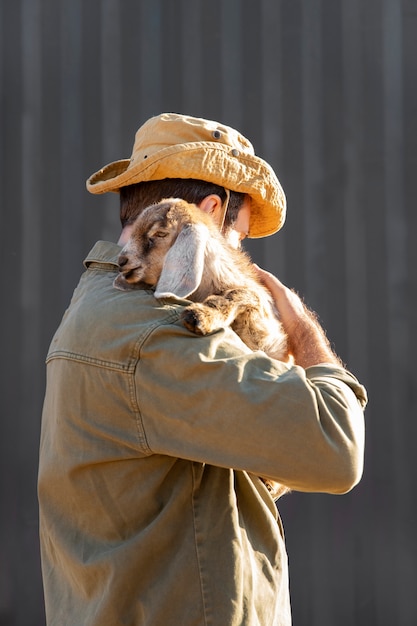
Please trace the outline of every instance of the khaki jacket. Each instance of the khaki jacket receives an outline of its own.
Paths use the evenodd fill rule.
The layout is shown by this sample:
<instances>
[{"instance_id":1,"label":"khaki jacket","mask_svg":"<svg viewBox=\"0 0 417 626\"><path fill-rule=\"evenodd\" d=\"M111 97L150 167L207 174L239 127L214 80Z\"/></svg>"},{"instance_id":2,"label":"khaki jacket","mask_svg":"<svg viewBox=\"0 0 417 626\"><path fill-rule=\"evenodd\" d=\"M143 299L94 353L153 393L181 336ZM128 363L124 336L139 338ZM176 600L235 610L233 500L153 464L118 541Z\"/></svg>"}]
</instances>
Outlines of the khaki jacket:
<instances>
[{"instance_id":1,"label":"khaki jacket","mask_svg":"<svg viewBox=\"0 0 417 626\"><path fill-rule=\"evenodd\" d=\"M258 475L268 476L296 490L341 493L350 490L361 477L363 454L363 407L366 401L365 391L351 374L336 366L291 367L250 351L229 328L205 337L194 336L179 322L179 314L186 301L156 300L151 290L119 291L112 286L120 247L99 241L85 261L86 269L50 346L47 361L47 385L42 422L39 475L40 529L47 621L49 626L287 626L291 624L286 553L282 529L274 502Z\"/></svg>"}]
</instances>

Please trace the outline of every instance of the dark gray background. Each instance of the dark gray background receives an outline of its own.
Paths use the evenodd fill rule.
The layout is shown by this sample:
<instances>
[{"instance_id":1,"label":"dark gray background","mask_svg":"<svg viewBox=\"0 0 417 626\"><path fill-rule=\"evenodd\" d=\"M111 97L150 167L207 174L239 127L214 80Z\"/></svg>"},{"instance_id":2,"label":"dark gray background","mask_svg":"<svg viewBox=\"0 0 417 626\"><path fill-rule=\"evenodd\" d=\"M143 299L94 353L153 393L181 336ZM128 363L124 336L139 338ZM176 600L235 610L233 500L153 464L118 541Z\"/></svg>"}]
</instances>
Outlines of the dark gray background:
<instances>
[{"instance_id":1,"label":"dark gray background","mask_svg":"<svg viewBox=\"0 0 417 626\"><path fill-rule=\"evenodd\" d=\"M0 0L0 158L2 305L0 528L0 626L42 626L44 622L37 535L36 472L46 350L82 269L82 260L96 239L118 238L117 195L93 197L85 191L85 178L109 161L130 156L135 129L151 115L171 111L213 118L236 127L252 140L258 153L273 165L287 193L289 217L282 233L247 246L256 261L299 291L317 312L342 358L368 389L366 466L362 483L344 497L295 494L285 497L280 507L286 530L290 564L294 626L410 626L417 623L416 499L416 381L417 225L416 221L417 141L417 1L409 0Z\"/></svg>"}]
</instances>

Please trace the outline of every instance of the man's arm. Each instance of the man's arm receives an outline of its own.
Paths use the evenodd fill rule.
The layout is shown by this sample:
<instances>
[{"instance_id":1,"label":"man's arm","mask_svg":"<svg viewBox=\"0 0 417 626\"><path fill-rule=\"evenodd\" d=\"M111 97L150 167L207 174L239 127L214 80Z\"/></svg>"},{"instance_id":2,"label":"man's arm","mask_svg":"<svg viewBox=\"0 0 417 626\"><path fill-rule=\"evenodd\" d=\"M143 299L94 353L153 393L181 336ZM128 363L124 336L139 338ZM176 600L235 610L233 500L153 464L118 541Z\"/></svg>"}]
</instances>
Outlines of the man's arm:
<instances>
[{"instance_id":1,"label":"man's arm","mask_svg":"<svg viewBox=\"0 0 417 626\"><path fill-rule=\"evenodd\" d=\"M319 323L314 313L307 308L296 293L288 288L272 274L260 268L255 266L261 280L271 293L279 312L281 321L288 336L289 350L296 364L304 368L323 363L327 363L343 367L343 363L333 351L323 329Z\"/></svg>"}]
</instances>

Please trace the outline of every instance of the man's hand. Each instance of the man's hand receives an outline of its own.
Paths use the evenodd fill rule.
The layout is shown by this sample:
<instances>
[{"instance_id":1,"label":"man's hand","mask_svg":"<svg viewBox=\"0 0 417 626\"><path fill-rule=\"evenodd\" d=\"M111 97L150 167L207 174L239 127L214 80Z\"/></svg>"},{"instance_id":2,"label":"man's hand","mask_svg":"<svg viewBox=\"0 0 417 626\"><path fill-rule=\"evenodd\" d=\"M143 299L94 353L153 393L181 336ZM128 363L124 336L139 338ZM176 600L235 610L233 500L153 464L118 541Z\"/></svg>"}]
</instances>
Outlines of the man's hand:
<instances>
[{"instance_id":1,"label":"man's hand","mask_svg":"<svg viewBox=\"0 0 417 626\"><path fill-rule=\"evenodd\" d=\"M304 368L322 363L329 363L343 367L342 363L332 349L323 329L319 323L314 313L307 308L296 293L288 288L272 274L255 265L260 280L270 291L279 313L282 324L288 336L289 350L296 364Z\"/></svg>"}]
</instances>

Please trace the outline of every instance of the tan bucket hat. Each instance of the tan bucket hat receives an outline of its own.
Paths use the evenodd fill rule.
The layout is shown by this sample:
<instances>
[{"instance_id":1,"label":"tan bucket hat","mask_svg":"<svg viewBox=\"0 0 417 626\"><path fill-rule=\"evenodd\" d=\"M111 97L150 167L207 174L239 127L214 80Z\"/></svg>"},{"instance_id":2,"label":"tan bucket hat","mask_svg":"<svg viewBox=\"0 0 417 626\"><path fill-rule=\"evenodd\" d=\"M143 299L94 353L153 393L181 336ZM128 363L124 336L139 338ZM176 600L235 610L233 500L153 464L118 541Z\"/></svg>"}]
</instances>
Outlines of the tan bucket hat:
<instances>
[{"instance_id":1,"label":"tan bucket hat","mask_svg":"<svg viewBox=\"0 0 417 626\"><path fill-rule=\"evenodd\" d=\"M286 210L286 201L284 192L273 170L266 161L256 156L252 145L245 137L232 128L213 121L172 113L165 113L147 120L137 131L131 158L110 163L91 176L86 183L89 192L96 194L112 191L117 192L121 187L145 181L160 180L167 178L193 178L216 184L228 190L247 194L251 200L251 212L249 237L256 238L273 234L284 225Z\"/></svg>"}]
</instances>

